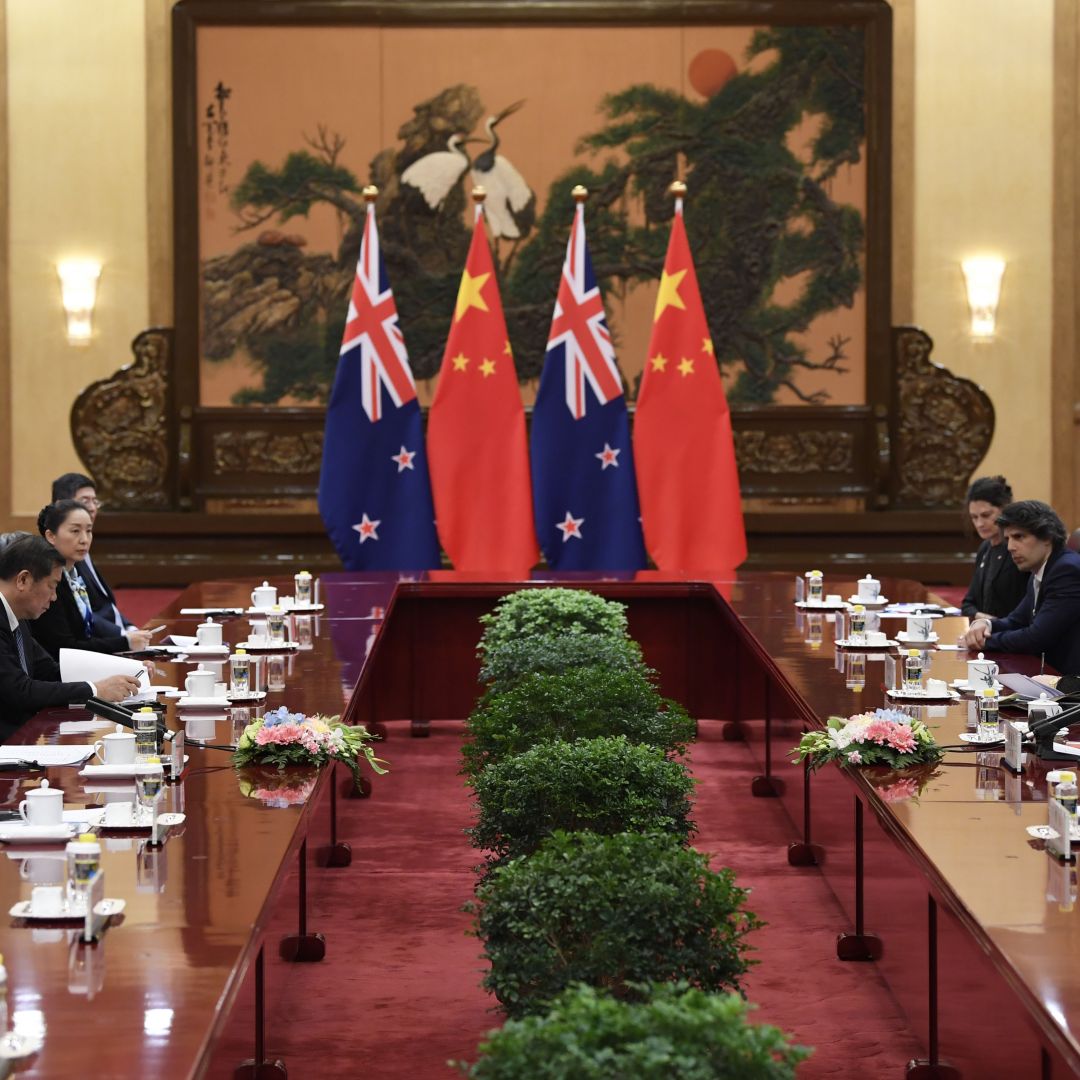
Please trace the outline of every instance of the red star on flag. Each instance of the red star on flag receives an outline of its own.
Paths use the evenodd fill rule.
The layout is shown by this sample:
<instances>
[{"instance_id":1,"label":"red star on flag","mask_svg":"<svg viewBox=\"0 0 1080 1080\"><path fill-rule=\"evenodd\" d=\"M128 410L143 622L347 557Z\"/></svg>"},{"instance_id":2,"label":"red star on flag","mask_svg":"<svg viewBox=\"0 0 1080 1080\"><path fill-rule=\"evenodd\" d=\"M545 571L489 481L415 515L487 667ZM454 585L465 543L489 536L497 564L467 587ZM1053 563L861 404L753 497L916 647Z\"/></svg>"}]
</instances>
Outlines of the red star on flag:
<instances>
[{"instance_id":1,"label":"red star on flag","mask_svg":"<svg viewBox=\"0 0 1080 1080\"><path fill-rule=\"evenodd\" d=\"M409 451L402 445L398 454L391 456L391 460L398 464L398 474L405 469L414 470L413 460L417 452L413 451Z\"/></svg>"},{"instance_id":2,"label":"red star on flag","mask_svg":"<svg viewBox=\"0 0 1080 1080\"><path fill-rule=\"evenodd\" d=\"M556 528L563 532L563 542L565 543L572 537L580 539L583 538L579 527L584 523L584 518L574 518L568 510L565 519L562 523L556 523Z\"/></svg>"},{"instance_id":3,"label":"red star on flag","mask_svg":"<svg viewBox=\"0 0 1080 1080\"><path fill-rule=\"evenodd\" d=\"M360 545L371 539L377 541L379 538L376 531L381 522L380 520L370 520L366 512L362 514L362 522L352 525L352 529L358 532Z\"/></svg>"},{"instance_id":4,"label":"red star on flag","mask_svg":"<svg viewBox=\"0 0 1080 1080\"><path fill-rule=\"evenodd\" d=\"M600 460L602 467L602 471L606 470L608 466L618 467L618 456L621 452L621 449L612 449L606 441L603 450L593 455Z\"/></svg>"}]
</instances>

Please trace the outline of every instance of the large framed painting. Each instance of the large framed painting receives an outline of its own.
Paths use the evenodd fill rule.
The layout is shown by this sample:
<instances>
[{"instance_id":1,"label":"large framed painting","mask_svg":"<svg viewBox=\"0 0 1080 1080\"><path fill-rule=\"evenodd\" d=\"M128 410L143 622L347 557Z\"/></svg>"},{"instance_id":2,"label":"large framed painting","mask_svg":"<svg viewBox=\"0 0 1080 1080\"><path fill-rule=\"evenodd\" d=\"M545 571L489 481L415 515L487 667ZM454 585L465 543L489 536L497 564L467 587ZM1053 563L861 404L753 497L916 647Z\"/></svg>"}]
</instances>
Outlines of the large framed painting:
<instances>
[{"instance_id":1,"label":"large framed painting","mask_svg":"<svg viewBox=\"0 0 1080 1080\"><path fill-rule=\"evenodd\" d=\"M864 507L887 496L876 451L895 385L889 340L889 148L891 17L886 0L650 0L646 3L365 2L182 0L173 9L176 286L175 386L184 452L180 503L310 510L318 472L323 410L332 382L359 244L364 186L375 184L382 246L422 404L433 395L471 228L470 188L485 186L492 243L522 395L529 406L538 382L577 184L588 187L588 237L629 398L637 393L673 207L667 188L676 177L687 182L686 220L715 350L735 417L744 492L765 506L803 497Z\"/></svg>"}]
</instances>

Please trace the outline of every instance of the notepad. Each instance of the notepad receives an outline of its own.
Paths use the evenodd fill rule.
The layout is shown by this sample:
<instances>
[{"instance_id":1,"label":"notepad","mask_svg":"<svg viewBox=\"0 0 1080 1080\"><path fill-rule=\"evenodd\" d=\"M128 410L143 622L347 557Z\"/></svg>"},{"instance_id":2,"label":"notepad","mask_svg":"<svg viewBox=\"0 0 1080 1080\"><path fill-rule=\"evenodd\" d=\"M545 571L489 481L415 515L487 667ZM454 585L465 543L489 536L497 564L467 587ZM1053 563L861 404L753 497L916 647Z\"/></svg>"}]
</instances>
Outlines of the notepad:
<instances>
[{"instance_id":1,"label":"notepad","mask_svg":"<svg viewBox=\"0 0 1080 1080\"><path fill-rule=\"evenodd\" d=\"M13 745L9 744L0 746L0 763L21 762L30 762L45 767L49 767L82 764L94 753L93 745Z\"/></svg>"}]
</instances>

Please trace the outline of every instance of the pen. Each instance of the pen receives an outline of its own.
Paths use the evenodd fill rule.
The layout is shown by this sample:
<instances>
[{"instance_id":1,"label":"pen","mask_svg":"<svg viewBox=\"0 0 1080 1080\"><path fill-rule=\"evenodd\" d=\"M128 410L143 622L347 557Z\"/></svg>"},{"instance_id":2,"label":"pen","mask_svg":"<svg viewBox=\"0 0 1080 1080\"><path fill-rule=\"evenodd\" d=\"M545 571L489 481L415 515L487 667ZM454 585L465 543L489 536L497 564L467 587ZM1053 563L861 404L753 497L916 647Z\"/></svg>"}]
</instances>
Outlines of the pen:
<instances>
[{"instance_id":1,"label":"pen","mask_svg":"<svg viewBox=\"0 0 1080 1080\"><path fill-rule=\"evenodd\" d=\"M162 624L156 627L142 631L149 635L153 635L165 629L167 624Z\"/></svg>"}]
</instances>

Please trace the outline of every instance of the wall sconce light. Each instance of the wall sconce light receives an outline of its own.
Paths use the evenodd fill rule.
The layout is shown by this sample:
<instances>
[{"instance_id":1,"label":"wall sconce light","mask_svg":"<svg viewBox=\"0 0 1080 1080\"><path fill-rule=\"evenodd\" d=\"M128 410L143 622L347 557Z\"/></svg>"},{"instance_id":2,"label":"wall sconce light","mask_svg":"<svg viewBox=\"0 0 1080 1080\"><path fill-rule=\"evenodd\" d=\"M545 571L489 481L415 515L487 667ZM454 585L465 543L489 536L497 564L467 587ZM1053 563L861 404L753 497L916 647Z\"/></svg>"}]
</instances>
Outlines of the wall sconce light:
<instances>
[{"instance_id":1,"label":"wall sconce light","mask_svg":"<svg viewBox=\"0 0 1080 1080\"><path fill-rule=\"evenodd\" d=\"M101 261L89 259L63 259L56 265L61 284L62 303L66 315L68 342L74 345L87 345L91 339L93 328L92 320L96 299L97 286L102 267Z\"/></svg>"},{"instance_id":2,"label":"wall sconce light","mask_svg":"<svg viewBox=\"0 0 1080 1080\"><path fill-rule=\"evenodd\" d=\"M971 314L971 336L978 341L989 341L995 336L996 314L1000 296L1002 278L1006 264L1003 258L996 256L980 256L963 259L961 264L965 279L967 296Z\"/></svg>"}]
</instances>

